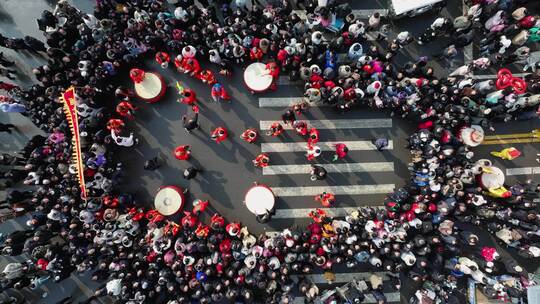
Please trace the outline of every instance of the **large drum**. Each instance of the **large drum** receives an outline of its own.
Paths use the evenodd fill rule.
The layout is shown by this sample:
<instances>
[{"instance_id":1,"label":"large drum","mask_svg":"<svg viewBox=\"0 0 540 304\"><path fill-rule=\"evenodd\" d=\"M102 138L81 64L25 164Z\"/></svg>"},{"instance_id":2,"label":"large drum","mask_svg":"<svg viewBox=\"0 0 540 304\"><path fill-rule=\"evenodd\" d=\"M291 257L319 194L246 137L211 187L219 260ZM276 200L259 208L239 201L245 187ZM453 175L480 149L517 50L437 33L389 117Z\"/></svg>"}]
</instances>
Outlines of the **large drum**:
<instances>
[{"instance_id":1,"label":"large drum","mask_svg":"<svg viewBox=\"0 0 540 304\"><path fill-rule=\"evenodd\" d=\"M266 65L262 63L256 62L248 66L244 72L244 81L247 87L253 92L263 92L267 90L271 85L274 78L268 73L270 72L266 69Z\"/></svg>"},{"instance_id":2,"label":"large drum","mask_svg":"<svg viewBox=\"0 0 540 304\"><path fill-rule=\"evenodd\" d=\"M132 69L130 72L130 76L134 83L134 90L137 96L138 97L149 103L153 103L157 101L162 98L166 90L166 86L162 76L154 72L145 72L139 69Z\"/></svg>"},{"instance_id":3,"label":"large drum","mask_svg":"<svg viewBox=\"0 0 540 304\"><path fill-rule=\"evenodd\" d=\"M175 186L164 186L159 189L155 196L154 203L154 208L161 214L165 216L172 215L180 211L183 206L184 202L184 198L183 191L179 188Z\"/></svg>"},{"instance_id":4,"label":"large drum","mask_svg":"<svg viewBox=\"0 0 540 304\"><path fill-rule=\"evenodd\" d=\"M275 198L274 194L270 188L264 185L255 185L246 192L244 201L248 210L256 215L262 215L269 211L273 210L275 203Z\"/></svg>"},{"instance_id":5,"label":"large drum","mask_svg":"<svg viewBox=\"0 0 540 304\"><path fill-rule=\"evenodd\" d=\"M476 125L472 125L469 127L467 127L460 130L459 136L463 143L468 146L473 147L475 147L481 144L484 139L484 132L481 126Z\"/></svg>"},{"instance_id":6,"label":"large drum","mask_svg":"<svg viewBox=\"0 0 540 304\"><path fill-rule=\"evenodd\" d=\"M491 189L498 188L503 186L505 181L505 177L503 171L497 167L491 166L487 167L484 167L482 172L480 176L480 180L481 186L485 188L486 189Z\"/></svg>"}]
</instances>

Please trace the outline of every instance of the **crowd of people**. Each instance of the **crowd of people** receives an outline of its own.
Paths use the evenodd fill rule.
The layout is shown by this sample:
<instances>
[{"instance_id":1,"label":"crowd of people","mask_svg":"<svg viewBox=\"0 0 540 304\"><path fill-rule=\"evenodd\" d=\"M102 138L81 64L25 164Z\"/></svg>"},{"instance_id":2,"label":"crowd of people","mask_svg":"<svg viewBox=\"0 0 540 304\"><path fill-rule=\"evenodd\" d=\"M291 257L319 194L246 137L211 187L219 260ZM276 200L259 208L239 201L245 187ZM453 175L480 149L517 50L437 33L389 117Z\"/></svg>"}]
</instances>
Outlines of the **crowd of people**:
<instances>
[{"instance_id":1,"label":"crowd of people","mask_svg":"<svg viewBox=\"0 0 540 304\"><path fill-rule=\"evenodd\" d=\"M468 76L473 70L523 61L538 38L539 18L527 10L527 0L473 0L466 15L452 19L440 17L417 39L422 45L446 36L452 42L435 57L452 60L462 48L482 34L482 57L439 79L424 56L399 67L393 60L397 53L415 40L409 32L400 32L394 40L389 39L389 26L377 12L364 21L355 16L346 1L330 1L323 7L313 0L298 1L307 11L306 20L293 13L290 0L272 1L268 6L222 3L219 11L207 1L176 0L172 11L166 2L155 0L97 0L94 14L85 14L61 0L53 12L44 11L38 23L46 38L46 47L31 39L0 38L0 46L44 53L49 62L32 70L39 83L27 88L3 82L2 111L24 113L49 136L34 136L19 155L3 154L0 164L13 167L2 175L3 189L21 183L37 186L35 191L11 190L0 206L18 216L29 212L26 230L13 232L3 238L2 255L27 254L32 258L26 262L9 264L2 273L1 288L36 288L48 279L60 282L74 272L92 271L92 279L104 283L87 302L108 294L123 303L206 303L223 301L291 303L295 295L303 295L309 302L320 294L318 287L303 276L317 270L331 271L338 263L352 269L364 264L414 280L412 303L455 303L464 302L463 278L472 278L489 298L525 297L527 287L534 284L523 267L499 249L503 247L528 259L540 259L539 222L535 201L539 188L532 183L511 185L503 195L482 189L476 177L491 164L476 160L472 146L462 138L462 129L493 128L492 122L536 118L538 114L540 69L525 78L526 95L516 86L502 87L494 80L477 81ZM168 54L180 62L175 67L214 86L210 73L215 67L223 77L234 73L235 66L258 60L272 63L272 70L305 82L305 99L283 115L283 122L295 124L315 147L308 125L295 119L294 111L307 111L309 103L330 103L340 111L368 106L407 118L419 127L409 139L411 182L387 196L384 209L361 208L342 219L329 218L322 209L313 210L309 227L287 229L275 236L255 236L239 223L228 223L216 212L208 224L200 220L200 214L207 211L204 202L185 212L178 224L143 205L129 193L120 193L116 187L124 177L121 163L114 163L112 155L117 145L130 146L137 142L128 128L136 110L129 102L135 98L128 88L115 85L112 79L149 58L165 62ZM80 133L88 200L81 199L76 167L72 162L72 136L58 96L71 85L77 88ZM359 302L369 294L380 303L386 302L380 277L375 275L362 285ZM323 165L312 164L312 180L323 179L327 174ZM190 132L198 127L196 110L194 118L184 117L184 129ZM343 29L326 31L333 16L344 20ZM486 245L480 232L495 235L501 246ZM175 149L175 157L189 159L189 145ZM324 193L318 198L330 208L333 194ZM213 86L215 101L231 97ZM159 161L156 157L144 165L150 170L159 169ZM211 135L218 141L227 135L225 127ZM198 60L211 62L213 69L201 70ZM397 291L401 287L399 276L389 276ZM344 146L336 147L336 159L347 153ZM374 143L380 150L389 142L378 138ZM337 53L346 52L349 59L339 63ZM318 153L308 151L308 157L314 164ZM367 36L375 36L380 43L368 42ZM9 66L9 61L0 56L2 66ZM255 165L268 163L263 156ZM246 130L246 142L254 135Z\"/></svg>"}]
</instances>

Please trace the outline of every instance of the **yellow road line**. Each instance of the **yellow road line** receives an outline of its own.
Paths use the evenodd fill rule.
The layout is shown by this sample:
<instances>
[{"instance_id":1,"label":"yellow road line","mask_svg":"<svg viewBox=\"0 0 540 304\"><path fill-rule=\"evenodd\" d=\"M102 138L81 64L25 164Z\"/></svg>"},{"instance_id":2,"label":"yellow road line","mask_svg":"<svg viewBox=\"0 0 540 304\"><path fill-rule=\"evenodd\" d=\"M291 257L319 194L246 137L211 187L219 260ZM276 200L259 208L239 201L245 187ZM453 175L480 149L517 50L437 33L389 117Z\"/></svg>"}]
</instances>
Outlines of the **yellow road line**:
<instances>
[{"instance_id":1,"label":"yellow road line","mask_svg":"<svg viewBox=\"0 0 540 304\"><path fill-rule=\"evenodd\" d=\"M530 132L528 133L523 133L507 134L493 135L489 136L485 136L484 140L488 140L505 139L524 138L536 138L538 137L537 133Z\"/></svg>"},{"instance_id":2,"label":"yellow road line","mask_svg":"<svg viewBox=\"0 0 540 304\"><path fill-rule=\"evenodd\" d=\"M482 145L489 145L506 144L525 143L536 143L540 142L540 138L519 138L515 139L507 139L495 140L491 140L484 141L480 144Z\"/></svg>"}]
</instances>

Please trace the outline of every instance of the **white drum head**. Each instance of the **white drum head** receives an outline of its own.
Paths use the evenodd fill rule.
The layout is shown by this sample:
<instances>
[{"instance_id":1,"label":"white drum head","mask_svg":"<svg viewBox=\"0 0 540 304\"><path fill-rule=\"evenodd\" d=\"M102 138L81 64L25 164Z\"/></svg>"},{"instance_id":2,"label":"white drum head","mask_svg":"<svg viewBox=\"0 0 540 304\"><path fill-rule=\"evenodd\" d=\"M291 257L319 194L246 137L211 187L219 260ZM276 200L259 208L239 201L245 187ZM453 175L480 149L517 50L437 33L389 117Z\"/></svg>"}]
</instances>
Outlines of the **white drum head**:
<instances>
[{"instance_id":1,"label":"white drum head","mask_svg":"<svg viewBox=\"0 0 540 304\"><path fill-rule=\"evenodd\" d=\"M163 85L161 80L159 76L154 73L150 72L146 72L143 81L139 83L135 83L134 88L136 93L140 98L147 99L153 99L159 96L163 89Z\"/></svg>"},{"instance_id":2,"label":"white drum head","mask_svg":"<svg viewBox=\"0 0 540 304\"><path fill-rule=\"evenodd\" d=\"M484 133L483 128L477 125L472 125L471 127L462 129L460 135L462 142L468 146L475 147L481 144L484 139Z\"/></svg>"},{"instance_id":3,"label":"white drum head","mask_svg":"<svg viewBox=\"0 0 540 304\"><path fill-rule=\"evenodd\" d=\"M498 188L504 185L505 179L505 177L503 171L497 167L496 167L491 166L484 169L488 172L483 172L481 176L481 185L487 189Z\"/></svg>"},{"instance_id":4,"label":"white drum head","mask_svg":"<svg viewBox=\"0 0 540 304\"><path fill-rule=\"evenodd\" d=\"M268 187L259 185L253 187L248 190L245 196L245 204L249 211L257 215L265 214L267 210L269 211L274 208L275 201L275 197L272 191Z\"/></svg>"},{"instance_id":5,"label":"white drum head","mask_svg":"<svg viewBox=\"0 0 540 304\"><path fill-rule=\"evenodd\" d=\"M161 214L166 216L174 214L179 211L183 204L183 196L179 189L175 187L168 186L160 189L157 193L154 201L155 209Z\"/></svg>"},{"instance_id":6,"label":"white drum head","mask_svg":"<svg viewBox=\"0 0 540 304\"><path fill-rule=\"evenodd\" d=\"M250 90L259 92L264 91L268 89L272 83L273 79L269 72L266 68L265 64L257 62L252 64L248 66L244 72L244 80L246 85Z\"/></svg>"}]
</instances>

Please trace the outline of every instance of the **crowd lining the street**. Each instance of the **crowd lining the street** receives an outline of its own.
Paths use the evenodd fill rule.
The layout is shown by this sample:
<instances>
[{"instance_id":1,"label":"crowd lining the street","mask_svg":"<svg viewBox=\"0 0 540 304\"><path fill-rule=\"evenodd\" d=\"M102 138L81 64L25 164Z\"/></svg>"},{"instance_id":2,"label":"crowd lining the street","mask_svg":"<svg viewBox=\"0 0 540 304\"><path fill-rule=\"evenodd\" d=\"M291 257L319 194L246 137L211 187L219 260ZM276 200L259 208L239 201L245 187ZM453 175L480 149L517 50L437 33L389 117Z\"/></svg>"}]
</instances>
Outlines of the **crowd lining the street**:
<instances>
[{"instance_id":1,"label":"crowd lining the street","mask_svg":"<svg viewBox=\"0 0 540 304\"><path fill-rule=\"evenodd\" d=\"M463 143L458 134L462 128L477 125L490 129L493 122L537 118L540 99L540 71L538 62L527 62L534 72L525 78L527 95L517 93L514 87L498 89L495 80L476 81L470 77L471 71L528 60L531 45L539 40L540 18L527 10L528 1L473 0L467 14L453 19L439 17L417 40L424 44L443 37L452 40L442 52L432 55L442 60L452 60L481 33L486 38L481 41L481 56L442 78L436 78L426 56L399 66L392 62L397 53L415 40L407 31L389 39L389 26L377 12L364 21L356 18L345 1L331 1L321 8L314 0L297 1L307 10L307 21L293 13L290 1L274 1L268 6L245 7L245 1L220 5L221 13L206 1L178 0L172 13L165 2L145 0L132 1L98 0L93 15L85 14L62 0L52 12L44 11L38 23L46 38L46 44L28 36L23 39L0 37L0 46L46 54L49 63L32 70L39 83L25 89L2 81L1 109L6 112L18 112L26 115L49 136L34 136L18 155L2 154L0 161L3 166L14 166L1 176L3 190L20 183L37 186L35 191L11 190L0 206L17 216L32 214L26 229L4 236L2 255L29 254L30 261L9 264L2 274L1 289L37 287L48 279L60 282L74 272L92 271L92 279L104 283L87 302L108 294L123 303L206 303L222 301L289 303L299 293L311 301L321 293L316 285L301 276L320 269L330 272L339 263L353 270L364 262L390 273L400 273L416 282L412 303L459 303L464 301L463 278L473 278L488 298L524 297L530 282L527 271L507 254L483 243L473 231L484 230L495 236L502 246L536 262L540 258L539 223L535 201L540 188L531 183L509 185L511 197L489 197L476 180L484 164L475 161L473 149ZM145 206L129 193L120 193L115 187L124 178L122 164L111 161L113 152L138 143L129 129L130 120L137 119L134 92L111 81L113 77L141 64L147 58L174 63L175 68L209 84L215 101L232 99L216 81L234 73L234 66L258 60L271 63L272 72L305 82L305 99L284 114L282 122L294 124L296 132L306 137L308 160L316 160L318 133L298 119L311 103L330 103L340 112L368 106L407 118L419 127L409 138L411 182L386 198L384 209L361 208L342 219L332 219L319 209L310 214L314 222L307 227L286 229L276 236L254 236L239 223L228 223L217 212L207 224L198 219L208 204L202 201L176 223ZM71 133L58 96L71 85L77 87L83 157L89 200L82 200L72 156ZM385 302L381 278L374 274L361 288L381 303ZM344 20L344 28L334 33L325 30L333 13ZM193 108L195 116L183 118L185 131L198 129L198 107ZM14 79L9 61L0 55L0 74ZM313 164L312 180L325 179L324 165ZM177 159L189 159L189 145L174 151ZM319 198L325 207L332 206L332 193L323 193ZM159 169L159 159L153 158L144 165L148 170ZM278 137L283 128L278 121L268 133ZM336 147L336 161L344 157L346 146ZM215 130L215 141L225 140L224 131ZM401 284L398 275L389 278L397 290ZM270 161L263 156L253 163L262 167ZM347 62L338 62L337 53L347 52ZM389 141L377 138L376 146L382 149ZM377 42L367 42L366 35L376 35ZM198 61L211 63L212 68L202 68ZM188 175L193 179L200 168L193 168ZM254 135L246 129L246 142ZM196 99L184 103L196 106ZM6 133L14 126L4 125Z\"/></svg>"}]
</instances>

